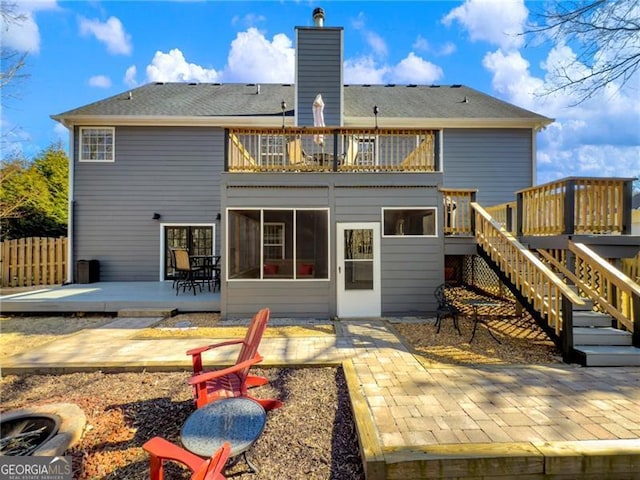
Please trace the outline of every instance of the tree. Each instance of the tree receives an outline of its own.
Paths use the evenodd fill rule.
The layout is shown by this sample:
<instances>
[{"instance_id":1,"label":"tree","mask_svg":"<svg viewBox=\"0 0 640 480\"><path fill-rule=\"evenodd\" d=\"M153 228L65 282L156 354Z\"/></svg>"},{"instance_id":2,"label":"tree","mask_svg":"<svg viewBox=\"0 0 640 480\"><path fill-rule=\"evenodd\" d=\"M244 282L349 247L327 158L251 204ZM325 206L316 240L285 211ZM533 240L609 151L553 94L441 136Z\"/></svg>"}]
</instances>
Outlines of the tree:
<instances>
[{"instance_id":1,"label":"tree","mask_svg":"<svg viewBox=\"0 0 640 480\"><path fill-rule=\"evenodd\" d=\"M19 52L7 46L5 41L1 43L0 50L0 58L2 66L0 73L0 88L3 92L2 97L2 102L4 105L5 99L9 96L6 89L17 80L22 80L29 75L24 73L25 62L27 54L23 52ZM24 14L18 13L17 4L4 1L0 2L0 12L3 30L7 30L10 24L19 24L25 22L27 18Z\"/></svg>"},{"instance_id":2,"label":"tree","mask_svg":"<svg viewBox=\"0 0 640 480\"><path fill-rule=\"evenodd\" d=\"M36 236L58 236L65 235L68 218L68 158L61 144L53 144L31 161L15 155L3 161L0 170L0 205L1 239L6 239Z\"/></svg>"},{"instance_id":3,"label":"tree","mask_svg":"<svg viewBox=\"0 0 640 480\"><path fill-rule=\"evenodd\" d=\"M556 83L544 93L548 94L567 90L577 94L576 104L580 104L614 83L622 87L636 77L640 64L640 0L605 0L575 1L553 0L546 11L533 12L539 23L528 27L524 34L536 37L540 36L557 44L570 46L575 52L575 56L564 64L550 66Z\"/></svg>"}]
</instances>

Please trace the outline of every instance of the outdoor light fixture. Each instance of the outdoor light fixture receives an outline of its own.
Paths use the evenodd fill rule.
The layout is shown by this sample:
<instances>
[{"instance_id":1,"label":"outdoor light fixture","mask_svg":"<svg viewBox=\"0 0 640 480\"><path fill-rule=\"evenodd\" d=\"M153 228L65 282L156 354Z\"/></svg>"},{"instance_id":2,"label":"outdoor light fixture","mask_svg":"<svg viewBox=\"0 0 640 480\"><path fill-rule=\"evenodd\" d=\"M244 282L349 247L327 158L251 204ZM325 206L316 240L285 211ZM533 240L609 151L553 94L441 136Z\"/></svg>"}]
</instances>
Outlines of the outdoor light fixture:
<instances>
[{"instance_id":1,"label":"outdoor light fixture","mask_svg":"<svg viewBox=\"0 0 640 480\"><path fill-rule=\"evenodd\" d=\"M285 111L287 106L285 101L283 99L281 103L282 117L282 127L284 130L285 126Z\"/></svg>"},{"instance_id":2,"label":"outdoor light fixture","mask_svg":"<svg viewBox=\"0 0 640 480\"><path fill-rule=\"evenodd\" d=\"M155 220L159 220L161 218L161 214L157 213L153 213L152 219Z\"/></svg>"},{"instance_id":3,"label":"outdoor light fixture","mask_svg":"<svg viewBox=\"0 0 640 480\"><path fill-rule=\"evenodd\" d=\"M217 213L216 218L217 221L220 221L221 219L221 213Z\"/></svg>"},{"instance_id":4,"label":"outdoor light fixture","mask_svg":"<svg viewBox=\"0 0 640 480\"><path fill-rule=\"evenodd\" d=\"M376 104L373 108L373 113L375 117L375 128L378 129L378 123L377 118L379 111L380 111L378 106Z\"/></svg>"}]
</instances>

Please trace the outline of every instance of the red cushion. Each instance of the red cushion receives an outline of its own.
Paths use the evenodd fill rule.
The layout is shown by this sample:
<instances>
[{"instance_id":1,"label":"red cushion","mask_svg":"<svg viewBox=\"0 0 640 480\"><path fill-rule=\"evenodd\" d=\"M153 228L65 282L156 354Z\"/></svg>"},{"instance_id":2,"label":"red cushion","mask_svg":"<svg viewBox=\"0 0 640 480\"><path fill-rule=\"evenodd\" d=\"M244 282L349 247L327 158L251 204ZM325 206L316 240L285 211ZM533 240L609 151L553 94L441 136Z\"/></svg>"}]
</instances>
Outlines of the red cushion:
<instances>
[{"instance_id":1,"label":"red cushion","mask_svg":"<svg viewBox=\"0 0 640 480\"><path fill-rule=\"evenodd\" d=\"M298 267L298 274L301 275L312 275L313 273L313 265L309 264L300 264Z\"/></svg>"},{"instance_id":2,"label":"red cushion","mask_svg":"<svg viewBox=\"0 0 640 480\"><path fill-rule=\"evenodd\" d=\"M265 264L264 267L264 274L267 275L274 275L278 273L278 265L272 264Z\"/></svg>"}]
</instances>

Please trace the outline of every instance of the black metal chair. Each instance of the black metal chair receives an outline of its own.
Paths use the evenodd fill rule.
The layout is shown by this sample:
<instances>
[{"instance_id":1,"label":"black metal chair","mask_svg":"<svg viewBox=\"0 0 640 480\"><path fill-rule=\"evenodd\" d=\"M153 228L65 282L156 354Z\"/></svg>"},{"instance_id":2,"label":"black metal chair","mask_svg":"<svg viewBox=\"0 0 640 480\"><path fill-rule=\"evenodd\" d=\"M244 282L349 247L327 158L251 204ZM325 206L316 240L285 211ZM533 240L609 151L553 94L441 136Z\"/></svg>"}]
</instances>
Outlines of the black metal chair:
<instances>
[{"instance_id":1,"label":"black metal chair","mask_svg":"<svg viewBox=\"0 0 640 480\"><path fill-rule=\"evenodd\" d=\"M448 284L444 283L437 287L434 293L438 303L436 314L436 320L437 334L440 330L443 318L452 318L454 326L461 336L461 332L458 325L457 317L461 312L447 297L446 291Z\"/></svg>"}]
</instances>

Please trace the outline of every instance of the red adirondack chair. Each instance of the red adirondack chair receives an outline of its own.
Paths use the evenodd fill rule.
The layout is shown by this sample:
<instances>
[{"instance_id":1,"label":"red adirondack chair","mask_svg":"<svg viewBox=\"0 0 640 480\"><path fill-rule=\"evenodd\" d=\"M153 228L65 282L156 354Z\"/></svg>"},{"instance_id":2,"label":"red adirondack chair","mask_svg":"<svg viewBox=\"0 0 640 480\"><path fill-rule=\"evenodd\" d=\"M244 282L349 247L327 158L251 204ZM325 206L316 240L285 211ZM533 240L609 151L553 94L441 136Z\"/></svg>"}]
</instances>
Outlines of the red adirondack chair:
<instances>
[{"instance_id":1,"label":"red adirondack chair","mask_svg":"<svg viewBox=\"0 0 640 480\"><path fill-rule=\"evenodd\" d=\"M173 461L186 465L193 473L190 480L224 480L227 478L223 474L223 470L230 455L231 447L228 441L208 459L204 459L167 441L163 438L159 437L154 437L145 443L142 448L150 454L150 480L163 480L163 469L165 461Z\"/></svg>"},{"instance_id":2,"label":"red adirondack chair","mask_svg":"<svg viewBox=\"0 0 640 480\"><path fill-rule=\"evenodd\" d=\"M258 399L248 395L248 388L266 384L267 378L249 375L249 371L252 366L262 361L258 348L270 316L270 310L266 308L259 311L253 318L243 339L233 340L201 347L189 350L186 354L192 356L194 374L188 381L194 388L195 401L198 408L212 401L223 398L242 396L252 398L261 404L267 411L282 406L282 401L271 399ZM206 351L221 347L242 344L242 346L235 365L219 370L207 371L203 370L202 353Z\"/></svg>"}]
</instances>

